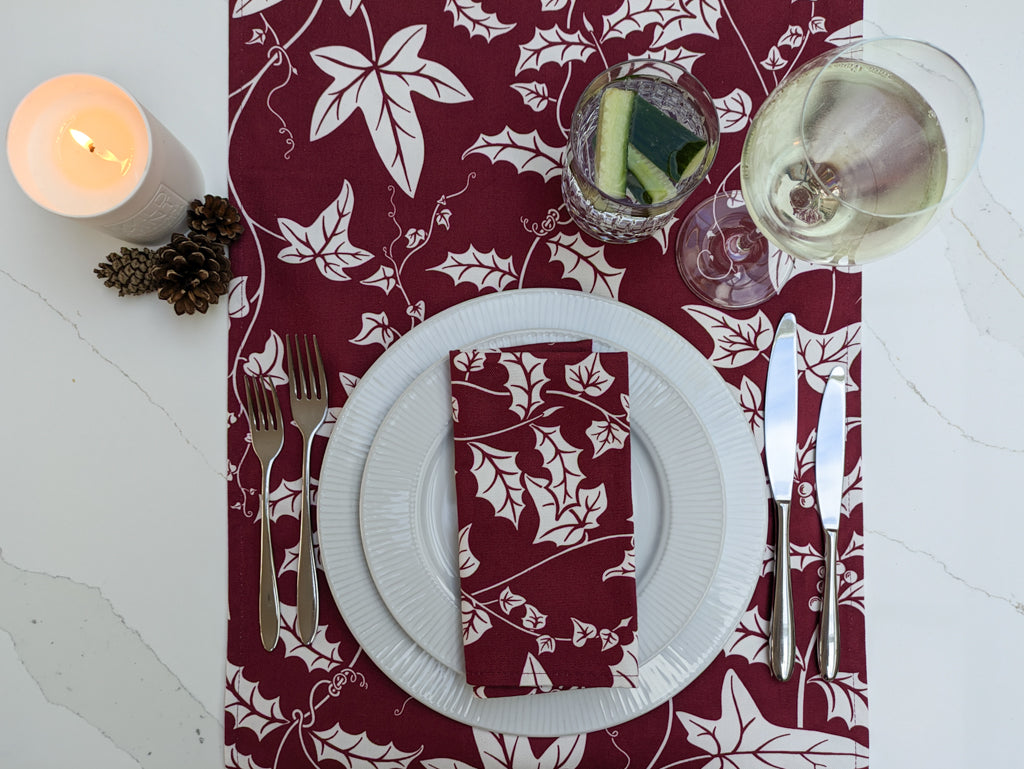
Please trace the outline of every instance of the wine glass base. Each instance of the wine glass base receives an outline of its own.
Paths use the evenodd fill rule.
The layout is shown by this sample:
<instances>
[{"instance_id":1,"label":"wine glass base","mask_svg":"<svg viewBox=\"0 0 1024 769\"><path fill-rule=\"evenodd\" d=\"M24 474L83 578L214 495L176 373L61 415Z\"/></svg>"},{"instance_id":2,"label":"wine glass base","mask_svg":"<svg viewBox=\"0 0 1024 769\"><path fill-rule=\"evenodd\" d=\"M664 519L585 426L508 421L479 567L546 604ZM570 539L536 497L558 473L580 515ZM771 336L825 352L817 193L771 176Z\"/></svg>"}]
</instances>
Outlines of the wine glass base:
<instances>
[{"instance_id":1,"label":"wine glass base","mask_svg":"<svg viewBox=\"0 0 1024 769\"><path fill-rule=\"evenodd\" d=\"M769 244L756 228L743 203L742 195L738 192L717 194L698 205L685 219L677 237L675 256L678 270L691 291L705 302L726 309L740 309L758 305L777 295L770 273Z\"/></svg>"}]
</instances>

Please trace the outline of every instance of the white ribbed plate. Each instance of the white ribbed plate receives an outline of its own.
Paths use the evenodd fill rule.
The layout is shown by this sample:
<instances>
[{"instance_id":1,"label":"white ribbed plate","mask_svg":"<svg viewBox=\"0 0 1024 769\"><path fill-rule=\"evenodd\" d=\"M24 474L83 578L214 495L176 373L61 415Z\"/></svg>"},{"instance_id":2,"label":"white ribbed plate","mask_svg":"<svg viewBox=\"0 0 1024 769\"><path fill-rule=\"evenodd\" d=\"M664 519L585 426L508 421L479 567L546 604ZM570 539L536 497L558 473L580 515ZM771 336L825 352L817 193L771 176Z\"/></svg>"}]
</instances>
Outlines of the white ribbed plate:
<instances>
[{"instance_id":1,"label":"white ribbed plate","mask_svg":"<svg viewBox=\"0 0 1024 769\"><path fill-rule=\"evenodd\" d=\"M459 601L456 511L453 472L450 378L446 359L434 363L404 391L381 425L365 465L360 501L361 534L367 563L382 598L399 625L426 651L458 672L464 672ZM724 485L716 453L701 422L677 388L667 378L642 360L630 359L631 448L638 594L639 658L643 664L660 652L682 629L698 607L717 569L724 531ZM482 347L502 347L568 339L568 334L551 331L521 331L482 341ZM612 349L595 339L595 350Z\"/></svg>"},{"instance_id":2,"label":"white ribbed plate","mask_svg":"<svg viewBox=\"0 0 1024 769\"><path fill-rule=\"evenodd\" d=\"M499 732L554 736L597 730L634 718L660 705L697 676L721 650L746 609L760 572L766 538L767 504L762 462L748 426L730 389L704 357L666 325L628 305L584 293L552 289L525 289L489 295L460 304L424 322L389 348L366 373L343 407L327 447L319 481L318 530L321 559L334 597L352 633L371 659L399 686L426 705L458 721ZM486 700L475 698L462 675L418 644L396 621L376 588L364 556L359 523L360 487L370 448L394 404L421 374L445 359L448 350L509 337L533 330L545 338L593 338L610 348L629 350L632 367L652 371L679 391L671 402L684 401L697 417L715 457L724 494L717 559L710 580L681 630L642 664L638 689L592 689ZM675 515L661 515L662 526ZM688 586L674 586L684 595ZM653 462L673 461L668 455ZM643 417L635 421L644 432Z\"/></svg>"}]
</instances>

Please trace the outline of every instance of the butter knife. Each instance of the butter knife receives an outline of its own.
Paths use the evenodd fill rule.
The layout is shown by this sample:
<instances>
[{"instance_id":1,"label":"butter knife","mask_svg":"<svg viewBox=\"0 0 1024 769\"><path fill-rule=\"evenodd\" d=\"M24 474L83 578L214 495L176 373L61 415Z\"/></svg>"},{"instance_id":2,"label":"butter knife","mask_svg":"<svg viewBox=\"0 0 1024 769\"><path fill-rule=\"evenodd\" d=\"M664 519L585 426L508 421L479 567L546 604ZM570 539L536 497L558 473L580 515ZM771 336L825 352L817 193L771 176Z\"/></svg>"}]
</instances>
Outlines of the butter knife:
<instances>
[{"instance_id":1,"label":"butter knife","mask_svg":"<svg viewBox=\"0 0 1024 769\"><path fill-rule=\"evenodd\" d=\"M790 568L790 512L797 448L797 385L796 322L793 313L787 313L779 322L770 357L765 393L764 428L767 469L776 513L774 591L769 633L769 664L773 676L782 682L788 680L793 671L795 656L795 635L793 601Z\"/></svg>"},{"instance_id":2,"label":"butter knife","mask_svg":"<svg viewBox=\"0 0 1024 769\"><path fill-rule=\"evenodd\" d=\"M825 574L817 649L819 673L826 680L833 680L838 672L839 654L839 637L837 580L838 532L841 510L845 464L846 371L843 366L836 366L831 370L823 393L816 434L815 455L815 482L818 507L824 532L825 550Z\"/></svg>"}]
</instances>

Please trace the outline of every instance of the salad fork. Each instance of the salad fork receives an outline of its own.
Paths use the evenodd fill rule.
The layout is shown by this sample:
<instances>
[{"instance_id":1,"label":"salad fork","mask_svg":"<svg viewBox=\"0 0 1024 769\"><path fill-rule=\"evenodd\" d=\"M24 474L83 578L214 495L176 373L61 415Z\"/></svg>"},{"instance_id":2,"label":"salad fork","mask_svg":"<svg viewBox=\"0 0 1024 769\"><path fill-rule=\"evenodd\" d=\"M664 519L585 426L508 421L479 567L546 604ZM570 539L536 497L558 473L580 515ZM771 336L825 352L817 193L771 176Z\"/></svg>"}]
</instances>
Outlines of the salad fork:
<instances>
[{"instance_id":1,"label":"salad fork","mask_svg":"<svg viewBox=\"0 0 1024 769\"><path fill-rule=\"evenodd\" d=\"M259 618L261 639L265 650L271 651L279 639L280 613L270 529L269 500L270 471L274 460L280 452L283 442L283 425L278 397L273 386L265 378L246 375L245 379L246 409L253 448L262 465L262 478L260 500L261 533L259 587Z\"/></svg>"},{"instance_id":2,"label":"salad fork","mask_svg":"<svg viewBox=\"0 0 1024 769\"><path fill-rule=\"evenodd\" d=\"M297 584L297 621L299 638L304 643L309 643L315 634L318 624L318 590L310 511L310 459L313 436L325 418L328 407L327 380L316 336L312 336L313 351L311 355L309 338L303 335L300 343L298 336L294 340L294 360L291 337L286 336L286 353L292 416L303 437L300 525Z\"/></svg>"}]
</instances>

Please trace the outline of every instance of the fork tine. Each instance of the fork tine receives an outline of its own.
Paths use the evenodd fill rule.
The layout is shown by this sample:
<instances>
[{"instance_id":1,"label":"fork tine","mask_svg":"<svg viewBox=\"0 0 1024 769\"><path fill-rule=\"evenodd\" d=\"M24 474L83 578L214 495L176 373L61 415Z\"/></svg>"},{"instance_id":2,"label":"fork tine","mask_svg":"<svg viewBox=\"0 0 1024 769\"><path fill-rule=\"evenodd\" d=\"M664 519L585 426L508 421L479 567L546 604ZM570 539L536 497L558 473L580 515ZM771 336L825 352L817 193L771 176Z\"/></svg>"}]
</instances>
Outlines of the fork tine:
<instances>
[{"instance_id":1,"label":"fork tine","mask_svg":"<svg viewBox=\"0 0 1024 769\"><path fill-rule=\"evenodd\" d=\"M271 399L273 403L274 411L274 419L275 421L274 428L278 430L282 429L283 422L281 414L280 404L276 389L271 386L270 391Z\"/></svg>"},{"instance_id":2,"label":"fork tine","mask_svg":"<svg viewBox=\"0 0 1024 769\"><path fill-rule=\"evenodd\" d=\"M293 364L292 347L291 335L285 335L286 358L286 362L288 374L290 394L294 397L298 397L302 394L295 373L295 368Z\"/></svg>"},{"instance_id":3,"label":"fork tine","mask_svg":"<svg viewBox=\"0 0 1024 769\"><path fill-rule=\"evenodd\" d=\"M322 399L326 397L327 387L326 373L323 365L321 353L318 344L317 336L313 334L313 342L315 354L315 360L318 377L318 385L319 389L317 396Z\"/></svg>"},{"instance_id":4,"label":"fork tine","mask_svg":"<svg viewBox=\"0 0 1024 769\"><path fill-rule=\"evenodd\" d=\"M304 373L304 389L306 397L311 398L317 397L316 383L314 379L314 363L313 358L310 352L309 339L307 335L303 335L303 340L305 351L306 370Z\"/></svg>"},{"instance_id":5,"label":"fork tine","mask_svg":"<svg viewBox=\"0 0 1024 769\"><path fill-rule=\"evenodd\" d=\"M250 385L250 377L245 374L244 380L246 399L246 411L251 430L256 428L254 424L254 412L252 392Z\"/></svg>"}]
</instances>

